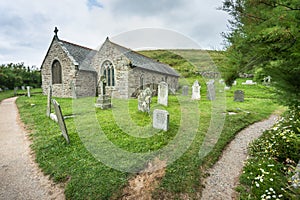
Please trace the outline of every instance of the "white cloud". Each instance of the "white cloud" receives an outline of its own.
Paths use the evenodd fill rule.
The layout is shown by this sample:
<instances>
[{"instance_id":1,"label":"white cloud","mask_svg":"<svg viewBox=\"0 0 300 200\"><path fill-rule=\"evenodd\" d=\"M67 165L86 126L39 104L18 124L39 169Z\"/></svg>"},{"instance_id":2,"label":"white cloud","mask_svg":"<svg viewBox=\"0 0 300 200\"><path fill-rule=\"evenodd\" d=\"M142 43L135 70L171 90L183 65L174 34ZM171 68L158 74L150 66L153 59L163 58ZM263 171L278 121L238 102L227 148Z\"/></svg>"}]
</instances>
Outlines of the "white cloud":
<instances>
[{"instance_id":1,"label":"white cloud","mask_svg":"<svg viewBox=\"0 0 300 200\"><path fill-rule=\"evenodd\" d=\"M105 40L106 36L112 37L120 33L141 28L153 28L170 29L186 35L199 43L202 48L221 48L220 44L222 40L220 33L227 30L226 23L228 16L221 11L215 9L222 4L222 0L192 0L188 1L180 0L166 0L152 1L130 0L66 0L56 1L50 0L36 1L15 0L13 1L0 1L0 11L1 15L0 22L0 63L17 62L24 62L28 65L35 65L40 66L49 46L54 33L53 32L55 25L60 30L58 34L59 38L93 48L97 48Z\"/></svg>"}]
</instances>

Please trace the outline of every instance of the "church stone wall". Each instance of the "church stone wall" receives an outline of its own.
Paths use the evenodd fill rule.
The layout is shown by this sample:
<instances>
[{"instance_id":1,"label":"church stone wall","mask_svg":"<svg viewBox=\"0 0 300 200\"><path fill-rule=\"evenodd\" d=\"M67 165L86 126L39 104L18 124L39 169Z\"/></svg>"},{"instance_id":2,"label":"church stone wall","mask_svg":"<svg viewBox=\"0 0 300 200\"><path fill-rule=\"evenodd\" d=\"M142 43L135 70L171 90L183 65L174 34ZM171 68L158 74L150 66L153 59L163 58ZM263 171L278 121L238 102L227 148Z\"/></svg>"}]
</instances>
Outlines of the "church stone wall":
<instances>
[{"instance_id":1,"label":"church stone wall","mask_svg":"<svg viewBox=\"0 0 300 200\"><path fill-rule=\"evenodd\" d=\"M83 71L81 71L81 70L77 72L76 77L75 85L76 97L83 97L92 96L96 96L97 80L97 75L95 72Z\"/></svg>"},{"instance_id":2,"label":"church stone wall","mask_svg":"<svg viewBox=\"0 0 300 200\"><path fill-rule=\"evenodd\" d=\"M152 89L156 90L156 88L151 88L155 85L159 85L158 84L163 81L167 83L169 87L169 89L177 90L178 86L178 78L173 76L170 76L163 74L150 71L144 70L140 68L135 68L130 71L129 82L129 96L135 96L137 92L141 89L146 89L146 87L150 87L150 89ZM141 85L141 77L143 80L143 88ZM153 91L156 92L158 91Z\"/></svg>"},{"instance_id":3,"label":"church stone wall","mask_svg":"<svg viewBox=\"0 0 300 200\"><path fill-rule=\"evenodd\" d=\"M115 77L115 86L106 86L106 87L105 91L107 95L111 95L114 98L128 99L129 98L128 93L128 77L129 65L130 61L115 48L109 43L105 42L94 58L93 61L93 67L94 65L98 74L98 85L103 72L101 68L103 63L108 60L109 61L113 64ZM102 89L99 84L98 86L98 90L100 94L102 90Z\"/></svg>"},{"instance_id":4,"label":"church stone wall","mask_svg":"<svg viewBox=\"0 0 300 200\"><path fill-rule=\"evenodd\" d=\"M72 93L71 84L75 77L75 73L76 71L75 67L73 63L67 55L66 53L58 43L58 41L54 39L54 40L47 54L41 69L42 79L42 86L43 94L47 94L48 89L52 82L52 70L51 72L52 65L55 60L57 60L60 62L62 70L62 83L60 84L53 84L52 86L53 92L53 96L56 97L72 97Z\"/></svg>"}]
</instances>

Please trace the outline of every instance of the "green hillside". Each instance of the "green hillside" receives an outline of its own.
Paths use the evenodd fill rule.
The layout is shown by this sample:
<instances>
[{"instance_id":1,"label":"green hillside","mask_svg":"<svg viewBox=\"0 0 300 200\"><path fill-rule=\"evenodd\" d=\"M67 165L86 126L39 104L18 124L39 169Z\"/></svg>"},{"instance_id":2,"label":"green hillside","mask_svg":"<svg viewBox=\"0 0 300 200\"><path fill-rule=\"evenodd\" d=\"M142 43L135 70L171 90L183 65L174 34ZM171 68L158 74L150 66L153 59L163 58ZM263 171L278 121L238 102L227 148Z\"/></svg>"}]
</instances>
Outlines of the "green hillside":
<instances>
[{"instance_id":1,"label":"green hillside","mask_svg":"<svg viewBox=\"0 0 300 200\"><path fill-rule=\"evenodd\" d=\"M175 69L180 73L182 77L191 77L197 75L202 72L206 71L214 71L218 70L222 67L225 56L223 51L219 51L191 50L149 50L145 51L140 51L140 53L151 58L167 64L168 64Z\"/></svg>"}]
</instances>

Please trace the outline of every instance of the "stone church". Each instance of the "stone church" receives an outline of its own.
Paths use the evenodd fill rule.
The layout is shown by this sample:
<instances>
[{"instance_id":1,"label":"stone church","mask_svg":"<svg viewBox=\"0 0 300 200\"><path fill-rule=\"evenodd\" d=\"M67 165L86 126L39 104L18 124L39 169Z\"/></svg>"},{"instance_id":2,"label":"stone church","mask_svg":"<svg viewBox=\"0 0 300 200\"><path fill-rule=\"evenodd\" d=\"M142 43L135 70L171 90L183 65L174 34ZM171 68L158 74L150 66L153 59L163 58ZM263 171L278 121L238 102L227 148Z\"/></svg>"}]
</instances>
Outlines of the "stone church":
<instances>
[{"instance_id":1,"label":"stone church","mask_svg":"<svg viewBox=\"0 0 300 200\"><path fill-rule=\"evenodd\" d=\"M53 96L60 97L77 97L96 96L97 93L109 95L115 98L127 99L136 96L140 90L150 87L155 92L159 83L163 81L168 83L170 90L175 91L178 87L179 74L174 69L167 65L147 57L127 48L110 41L108 37L98 51L59 39L57 34L58 30L55 27L55 34L41 66L42 82L43 93L46 94L50 85L52 85L52 90Z\"/></svg>"}]
</instances>

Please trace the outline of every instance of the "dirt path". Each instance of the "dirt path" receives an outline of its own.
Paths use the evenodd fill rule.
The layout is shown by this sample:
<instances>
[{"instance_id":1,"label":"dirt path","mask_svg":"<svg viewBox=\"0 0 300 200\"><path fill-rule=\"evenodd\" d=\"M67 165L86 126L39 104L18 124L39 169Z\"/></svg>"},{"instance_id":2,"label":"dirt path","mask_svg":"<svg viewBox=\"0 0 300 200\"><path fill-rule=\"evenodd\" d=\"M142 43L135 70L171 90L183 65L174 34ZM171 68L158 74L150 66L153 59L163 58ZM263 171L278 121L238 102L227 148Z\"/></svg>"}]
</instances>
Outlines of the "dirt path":
<instances>
[{"instance_id":1,"label":"dirt path","mask_svg":"<svg viewBox=\"0 0 300 200\"><path fill-rule=\"evenodd\" d=\"M238 133L234 140L227 146L218 162L207 172L210 176L205 179L204 183L205 187L202 193L202 200L223 200L234 199L236 198L236 194L234 189L237 185L240 173L242 172L243 164L246 160L248 155L247 150L249 143L260 136L264 130L268 129L276 122L277 116L273 115L270 118L264 121L258 122L252 125Z\"/></svg>"},{"instance_id":2,"label":"dirt path","mask_svg":"<svg viewBox=\"0 0 300 200\"><path fill-rule=\"evenodd\" d=\"M31 200L42 199L40 200L56 199L60 200L65 199L64 194L62 189L55 185L42 173L34 162L33 156L29 147L30 143L22 124L20 123L18 111L15 102L16 98L11 98L2 101L0 105L0 199L6 200L11 199L17 200L19 199L26 200L33 199Z\"/></svg>"}]
</instances>

